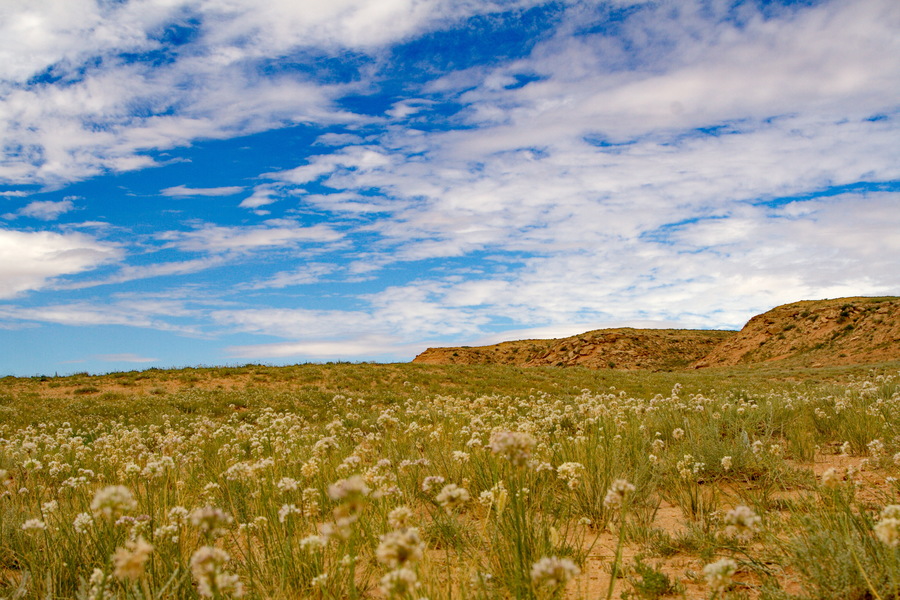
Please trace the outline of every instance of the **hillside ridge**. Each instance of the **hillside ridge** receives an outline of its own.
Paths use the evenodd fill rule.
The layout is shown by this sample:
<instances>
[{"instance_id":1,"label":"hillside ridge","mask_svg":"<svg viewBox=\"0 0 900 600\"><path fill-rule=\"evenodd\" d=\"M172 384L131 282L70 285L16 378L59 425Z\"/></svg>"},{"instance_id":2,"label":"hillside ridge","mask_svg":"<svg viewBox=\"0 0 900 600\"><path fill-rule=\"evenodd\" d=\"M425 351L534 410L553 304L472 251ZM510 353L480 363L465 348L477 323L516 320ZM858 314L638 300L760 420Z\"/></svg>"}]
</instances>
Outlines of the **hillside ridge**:
<instances>
[{"instance_id":1,"label":"hillside ridge","mask_svg":"<svg viewBox=\"0 0 900 600\"><path fill-rule=\"evenodd\" d=\"M758 364L776 361L805 366L822 366L863 364L900 359L900 297L849 297L823 300L806 300L779 306L751 318L740 331L673 329L641 329L627 328L601 329L563 338L507 341L492 345L428 348L411 362L425 364L499 364L525 367L542 366L664 370Z\"/></svg>"},{"instance_id":2,"label":"hillside ridge","mask_svg":"<svg viewBox=\"0 0 900 600\"><path fill-rule=\"evenodd\" d=\"M738 334L715 348L710 354L695 363L694 367L726 366L781 361L807 366L827 366L874 363L900 358L900 297L849 297L826 300L801 301L779 306L751 318Z\"/></svg>"},{"instance_id":3,"label":"hillside ridge","mask_svg":"<svg viewBox=\"0 0 900 600\"><path fill-rule=\"evenodd\" d=\"M429 348L414 358L413 362L427 364L500 364L522 366L581 366L589 368L643 369L662 370L686 367L705 356L724 340L738 333L734 331L617 328L595 330L564 338L509 341L487 346L473 347Z\"/></svg>"}]
</instances>

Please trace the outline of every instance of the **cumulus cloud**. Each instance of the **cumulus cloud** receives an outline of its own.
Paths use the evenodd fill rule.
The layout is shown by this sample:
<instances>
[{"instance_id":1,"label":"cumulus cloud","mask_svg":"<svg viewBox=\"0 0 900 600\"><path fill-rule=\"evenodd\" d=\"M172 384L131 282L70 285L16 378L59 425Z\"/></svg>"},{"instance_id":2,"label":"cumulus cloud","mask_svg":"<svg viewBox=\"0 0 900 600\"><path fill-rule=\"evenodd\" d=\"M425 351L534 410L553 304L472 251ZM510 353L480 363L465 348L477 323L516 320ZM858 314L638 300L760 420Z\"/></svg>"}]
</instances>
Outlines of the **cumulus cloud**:
<instances>
[{"instance_id":1,"label":"cumulus cloud","mask_svg":"<svg viewBox=\"0 0 900 600\"><path fill-rule=\"evenodd\" d=\"M24 292L44 288L50 280L61 276L81 273L121 259L124 253L119 246L101 241L81 233L57 233L46 231L35 232L0 229L0 298L12 298Z\"/></svg>"}]
</instances>

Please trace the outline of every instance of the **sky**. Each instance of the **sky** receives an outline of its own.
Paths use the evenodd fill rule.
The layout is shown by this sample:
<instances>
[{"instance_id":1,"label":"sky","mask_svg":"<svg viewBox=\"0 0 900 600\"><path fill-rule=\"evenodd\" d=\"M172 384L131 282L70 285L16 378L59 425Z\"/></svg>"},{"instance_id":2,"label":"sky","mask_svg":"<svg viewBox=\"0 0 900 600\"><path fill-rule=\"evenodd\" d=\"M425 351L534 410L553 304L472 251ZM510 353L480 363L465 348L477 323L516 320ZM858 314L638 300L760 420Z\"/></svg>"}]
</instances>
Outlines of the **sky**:
<instances>
[{"instance_id":1,"label":"sky","mask_svg":"<svg viewBox=\"0 0 900 600\"><path fill-rule=\"evenodd\" d=\"M900 3L895 0L752 1L702 0L328 0L3 0L0 17L0 375L96 373L170 367L343 361L407 361L429 346L477 345L511 339L561 337L598 328L619 326L738 329L753 315L794 300L900 294Z\"/></svg>"}]
</instances>

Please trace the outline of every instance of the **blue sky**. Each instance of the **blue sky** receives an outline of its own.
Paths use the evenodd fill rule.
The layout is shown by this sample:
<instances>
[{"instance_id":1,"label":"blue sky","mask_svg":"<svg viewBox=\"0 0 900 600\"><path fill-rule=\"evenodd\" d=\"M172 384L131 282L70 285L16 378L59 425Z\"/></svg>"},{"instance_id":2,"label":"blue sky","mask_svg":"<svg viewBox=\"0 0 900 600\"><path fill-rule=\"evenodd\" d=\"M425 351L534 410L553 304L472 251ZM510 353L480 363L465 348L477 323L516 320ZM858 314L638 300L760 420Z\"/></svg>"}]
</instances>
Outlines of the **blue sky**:
<instances>
[{"instance_id":1,"label":"blue sky","mask_svg":"<svg viewBox=\"0 0 900 600\"><path fill-rule=\"evenodd\" d=\"M784 302L831 297L900 294L900 4L893 0L799 2L451 0L10 0L0 6L0 374L26 375L204 365L348 360L405 361L429 346L491 343L505 339L563 336L606 326L740 328L749 317Z\"/></svg>"}]
</instances>

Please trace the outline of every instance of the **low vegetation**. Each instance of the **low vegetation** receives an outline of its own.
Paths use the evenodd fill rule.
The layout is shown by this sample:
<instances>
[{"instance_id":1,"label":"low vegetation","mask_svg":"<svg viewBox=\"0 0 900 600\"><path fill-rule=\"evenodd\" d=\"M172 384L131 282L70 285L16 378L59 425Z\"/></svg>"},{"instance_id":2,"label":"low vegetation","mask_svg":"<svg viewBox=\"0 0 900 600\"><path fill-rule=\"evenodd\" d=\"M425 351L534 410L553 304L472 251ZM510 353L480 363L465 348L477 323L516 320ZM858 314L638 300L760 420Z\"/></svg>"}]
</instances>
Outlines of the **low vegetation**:
<instances>
[{"instance_id":1,"label":"low vegetation","mask_svg":"<svg viewBox=\"0 0 900 600\"><path fill-rule=\"evenodd\" d=\"M900 595L900 362L816 369L756 367L658 373L499 366L353 365L256 366L0 380L0 597L11 598L461 598L725 598L886 600Z\"/></svg>"}]
</instances>

